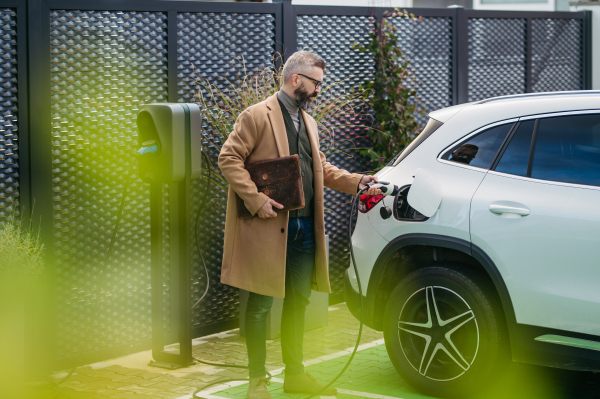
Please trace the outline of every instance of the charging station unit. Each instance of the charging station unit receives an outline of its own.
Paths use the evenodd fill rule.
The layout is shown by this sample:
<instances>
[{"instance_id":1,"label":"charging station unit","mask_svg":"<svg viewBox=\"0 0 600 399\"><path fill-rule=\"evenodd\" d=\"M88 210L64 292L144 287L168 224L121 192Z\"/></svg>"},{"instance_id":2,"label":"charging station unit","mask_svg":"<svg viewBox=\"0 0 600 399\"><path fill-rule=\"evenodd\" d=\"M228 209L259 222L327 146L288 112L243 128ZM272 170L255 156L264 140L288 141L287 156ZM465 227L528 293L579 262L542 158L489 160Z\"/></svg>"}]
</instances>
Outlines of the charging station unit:
<instances>
[{"instance_id":1,"label":"charging station unit","mask_svg":"<svg viewBox=\"0 0 600 399\"><path fill-rule=\"evenodd\" d=\"M198 105L191 103L157 103L142 106L137 117L139 148L139 171L141 179L150 184L151 242L151 302L152 324L152 355L154 360L149 365L171 369L186 367L194 363L192 358L191 293L191 250L192 230L190 196L191 190L190 181L201 176L202 156L201 115ZM169 184L170 248L171 313L174 317L172 324L178 335L179 351L165 351L165 343L163 297L163 211L162 194L163 184Z\"/></svg>"}]
</instances>

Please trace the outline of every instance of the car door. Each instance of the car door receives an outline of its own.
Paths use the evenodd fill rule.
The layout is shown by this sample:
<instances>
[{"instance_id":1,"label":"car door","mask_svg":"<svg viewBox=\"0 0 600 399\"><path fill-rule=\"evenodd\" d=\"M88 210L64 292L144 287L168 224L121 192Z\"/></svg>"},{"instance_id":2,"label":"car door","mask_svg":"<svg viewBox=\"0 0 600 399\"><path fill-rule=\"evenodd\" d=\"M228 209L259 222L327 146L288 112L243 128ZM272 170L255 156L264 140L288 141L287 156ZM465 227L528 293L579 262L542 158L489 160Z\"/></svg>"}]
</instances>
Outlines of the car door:
<instances>
[{"instance_id":1,"label":"car door","mask_svg":"<svg viewBox=\"0 0 600 399\"><path fill-rule=\"evenodd\" d=\"M517 323L600 336L600 197L600 110L574 113L550 115L521 119L512 136L473 197L471 207L470 227L472 243L486 253L495 263L505 282L513 303Z\"/></svg>"}]
</instances>

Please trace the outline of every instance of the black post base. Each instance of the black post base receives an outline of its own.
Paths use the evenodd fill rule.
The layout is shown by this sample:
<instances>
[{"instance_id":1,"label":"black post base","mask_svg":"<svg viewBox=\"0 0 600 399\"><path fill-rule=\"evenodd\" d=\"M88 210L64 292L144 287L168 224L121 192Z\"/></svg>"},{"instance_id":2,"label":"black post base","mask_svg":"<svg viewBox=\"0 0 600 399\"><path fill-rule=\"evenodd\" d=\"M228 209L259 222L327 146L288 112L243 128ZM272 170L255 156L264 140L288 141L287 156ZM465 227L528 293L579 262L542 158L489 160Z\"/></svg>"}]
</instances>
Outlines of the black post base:
<instances>
[{"instance_id":1,"label":"black post base","mask_svg":"<svg viewBox=\"0 0 600 399\"><path fill-rule=\"evenodd\" d=\"M158 361L151 361L147 364L150 366L157 367L165 369L173 370L181 368L188 367L191 365L195 364L195 362L193 362L188 365L183 365L174 363L170 363Z\"/></svg>"}]
</instances>

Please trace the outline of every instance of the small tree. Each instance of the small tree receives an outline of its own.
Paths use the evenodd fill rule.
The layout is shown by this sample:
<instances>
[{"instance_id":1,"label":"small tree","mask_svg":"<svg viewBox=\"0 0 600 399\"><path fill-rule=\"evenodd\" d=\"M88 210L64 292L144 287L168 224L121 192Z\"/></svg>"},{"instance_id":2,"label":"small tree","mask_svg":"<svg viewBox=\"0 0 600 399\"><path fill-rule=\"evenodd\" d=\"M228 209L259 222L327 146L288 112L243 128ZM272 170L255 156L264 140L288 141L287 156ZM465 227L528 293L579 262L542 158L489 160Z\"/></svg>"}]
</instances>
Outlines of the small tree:
<instances>
[{"instance_id":1,"label":"small tree","mask_svg":"<svg viewBox=\"0 0 600 399\"><path fill-rule=\"evenodd\" d=\"M375 72L373 78L364 82L361 88L366 94L365 101L369 103L374 113L375 119L375 129L368 130L374 146L369 149L361 151L362 155L370 157L375 170L382 168L399 152L407 146L416 136L422 128L419 121L423 119L425 115L424 104L419 100L416 88L420 85L414 76L412 69L405 55L398 45L397 27L391 22L391 18L409 18L416 22L422 21L422 17L418 18L411 14L397 10L385 14L380 28L379 24L375 24L373 30L368 34L371 40L369 46L359 46L355 43L352 47L373 54L375 65Z\"/></svg>"}]
</instances>

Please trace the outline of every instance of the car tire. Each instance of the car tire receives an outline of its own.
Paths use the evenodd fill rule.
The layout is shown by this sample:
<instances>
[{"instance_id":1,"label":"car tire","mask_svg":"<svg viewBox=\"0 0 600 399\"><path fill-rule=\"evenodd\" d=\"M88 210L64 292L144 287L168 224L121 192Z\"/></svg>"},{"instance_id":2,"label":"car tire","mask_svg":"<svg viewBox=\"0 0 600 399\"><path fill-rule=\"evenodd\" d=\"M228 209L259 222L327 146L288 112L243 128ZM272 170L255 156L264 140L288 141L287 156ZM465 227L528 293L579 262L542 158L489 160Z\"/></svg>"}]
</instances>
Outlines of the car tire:
<instances>
[{"instance_id":1,"label":"car tire","mask_svg":"<svg viewBox=\"0 0 600 399\"><path fill-rule=\"evenodd\" d=\"M403 379L416 389L431 396L454 398L469 395L497 380L510 360L510 351L503 314L495 291L487 279L467 266L447 264L441 266L437 264L416 270L401 280L392 292L387 303L384 322L384 335L387 352L394 366Z\"/></svg>"}]
</instances>

